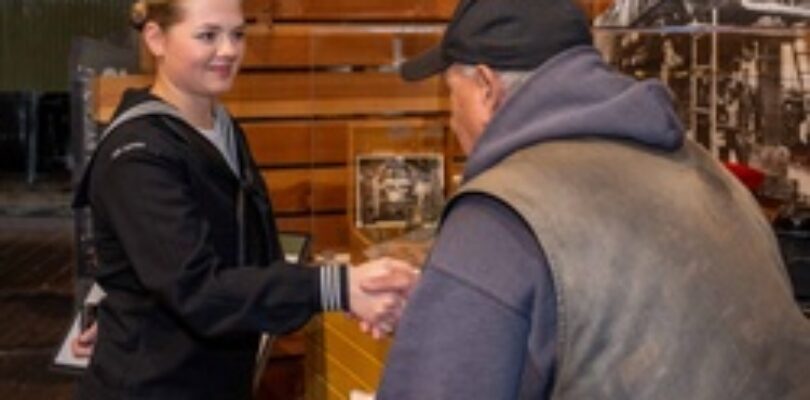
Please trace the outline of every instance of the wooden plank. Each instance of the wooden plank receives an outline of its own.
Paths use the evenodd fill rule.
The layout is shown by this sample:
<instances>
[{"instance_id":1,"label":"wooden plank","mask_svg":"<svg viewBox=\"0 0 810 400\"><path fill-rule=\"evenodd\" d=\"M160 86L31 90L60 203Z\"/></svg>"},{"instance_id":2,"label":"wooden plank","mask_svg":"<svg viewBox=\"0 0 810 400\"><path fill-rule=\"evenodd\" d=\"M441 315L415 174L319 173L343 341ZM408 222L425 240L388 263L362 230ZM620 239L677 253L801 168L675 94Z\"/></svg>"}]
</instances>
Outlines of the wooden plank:
<instances>
[{"instance_id":1,"label":"wooden plank","mask_svg":"<svg viewBox=\"0 0 810 400\"><path fill-rule=\"evenodd\" d=\"M445 120L441 118L431 118L427 119L406 119L390 121L379 120L353 124L350 128L350 161L358 155L372 153L444 153L447 129Z\"/></svg>"},{"instance_id":2,"label":"wooden plank","mask_svg":"<svg viewBox=\"0 0 810 400\"><path fill-rule=\"evenodd\" d=\"M339 339L343 346L348 346L347 351L351 352L356 351L364 357L372 364L380 367L384 365L392 343L392 338L388 337L378 340L360 330L357 321L351 320L340 314L326 314L323 319L322 326L326 333L327 347L332 343L338 343ZM375 385L379 377L378 372L368 368L368 374L364 373L359 374Z\"/></svg>"},{"instance_id":3,"label":"wooden plank","mask_svg":"<svg viewBox=\"0 0 810 400\"><path fill-rule=\"evenodd\" d=\"M275 21L387 21L445 21L450 19L458 0L420 0L398 1L362 0L272 0L272 7L271 18Z\"/></svg>"},{"instance_id":4,"label":"wooden plank","mask_svg":"<svg viewBox=\"0 0 810 400\"><path fill-rule=\"evenodd\" d=\"M317 166L325 164L346 164L350 157L350 152L387 151L399 151L422 152L427 151L444 152L442 144L446 130L446 123L443 117L435 118L360 119L317 121L278 121L246 122L242 124L254 158L260 166L268 167L289 166Z\"/></svg>"},{"instance_id":5,"label":"wooden plank","mask_svg":"<svg viewBox=\"0 0 810 400\"><path fill-rule=\"evenodd\" d=\"M446 150L446 154L448 158L448 162L450 160L466 159L466 156L457 139L455 135L451 131L446 138L446 142L445 146Z\"/></svg>"},{"instance_id":6,"label":"wooden plank","mask_svg":"<svg viewBox=\"0 0 810 400\"><path fill-rule=\"evenodd\" d=\"M232 89L221 98L233 115L238 118L268 118L321 117L332 116L416 113L439 113L448 110L446 88L438 77L414 83L405 83L396 73L374 72L351 73L329 72L285 72L270 74L241 74L236 80ZM95 99L94 114L97 120L103 123L108 122L123 92L128 88L148 86L152 80L147 74L112 77L101 77L95 81Z\"/></svg>"},{"instance_id":7,"label":"wooden plank","mask_svg":"<svg viewBox=\"0 0 810 400\"><path fill-rule=\"evenodd\" d=\"M245 68L302 67L346 65L367 66L377 66L392 65L417 55L438 43L443 27L439 26L413 27L401 26L346 25L276 24L269 28L260 24L248 30L247 47L243 64Z\"/></svg>"},{"instance_id":8,"label":"wooden plank","mask_svg":"<svg viewBox=\"0 0 810 400\"><path fill-rule=\"evenodd\" d=\"M269 15L271 11L271 0L243 0L242 4L242 8L246 18L249 20L257 19L259 20L266 19Z\"/></svg>"},{"instance_id":9,"label":"wooden plank","mask_svg":"<svg viewBox=\"0 0 810 400\"><path fill-rule=\"evenodd\" d=\"M305 366L305 369L313 372L324 379L332 389L342 396L347 396L353 390L373 391L372 387L364 383L362 379L356 375L355 368L363 364L364 360L350 357L346 358L332 347L322 347L317 345L307 344L311 352L317 352L322 354L322 360L305 359L312 364ZM383 369L379 366L374 367L378 369Z\"/></svg>"},{"instance_id":10,"label":"wooden plank","mask_svg":"<svg viewBox=\"0 0 810 400\"><path fill-rule=\"evenodd\" d=\"M262 174L269 189L275 213L308 213L329 211L333 212L338 211L345 212L347 203L347 184L348 176L345 167L334 167L330 168L315 168L263 170Z\"/></svg>"},{"instance_id":11,"label":"wooden plank","mask_svg":"<svg viewBox=\"0 0 810 400\"><path fill-rule=\"evenodd\" d=\"M394 1L388 2L377 0L253 0L254 3L272 2L270 16L273 21L401 21L405 22L428 21L448 21L451 17L459 0L426 0ZM613 0L575 0L591 19L598 15L613 4ZM258 5L245 8L255 15L255 9L264 9Z\"/></svg>"},{"instance_id":12,"label":"wooden plank","mask_svg":"<svg viewBox=\"0 0 810 400\"><path fill-rule=\"evenodd\" d=\"M345 121L272 121L270 122L254 122L242 124L253 156L257 163L261 166L320 164L345 164L347 159L349 122Z\"/></svg>"},{"instance_id":13,"label":"wooden plank","mask_svg":"<svg viewBox=\"0 0 810 400\"><path fill-rule=\"evenodd\" d=\"M326 250L338 252L345 252L349 247L349 234L348 221L346 216L342 214L334 215L319 215L295 217L276 217L276 221L280 230L286 231L311 233L313 241L312 244L314 253L320 252Z\"/></svg>"},{"instance_id":14,"label":"wooden plank","mask_svg":"<svg viewBox=\"0 0 810 400\"><path fill-rule=\"evenodd\" d=\"M302 68L336 66L392 66L417 55L434 46L439 40L444 26L436 25L415 27L399 25L367 25L305 24L276 24L269 27L263 24L251 24L246 31L246 50L242 65L244 69ZM150 72L154 70L153 59L141 46L141 67L143 71Z\"/></svg>"},{"instance_id":15,"label":"wooden plank","mask_svg":"<svg viewBox=\"0 0 810 400\"><path fill-rule=\"evenodd\" d=\"M294 332L278 337L276 337L272 344L271 354L270 358L279 358L299 356L305 355L307 339L304 329L300 329Z\"/></svg>"},{"instance_id":16,"label":"wooden plank","mask_svg":"<svg viewBox=\"0 0 810 400\"><path fill-rule=\"evenodd\" d=\"M307 381L305 389L305 398L311 400L350 400L348 395L341 393L332 385L328 382L322 374L309 374L310 369L307 369Z\"/></svg>"},{"instance_id":17,"label":"wooden plank","mask_svg":"<svg viewBox=\"0 0 810 400\"><path fill-rule=\"evenodd\" d=\"M324 371L322 375L325 379L329 388L338 394L339 398L348 398L350 393L355 390L359 390L367 392L373 392L374 388L367 385L354 374L354 368L362 363L358 360L348 359L342 358L330 349L315 348L313 351L322 351L324 354ZM381 370L383 368L377 367Z\"/></svg>"},{"instance_id":18,"label":"wooden plank","mask_svg":"<svg viewBox=\"0 0 810 400\"><path fill-rule=\"evenodd\" d=\"M325 314L320 319L320 324L316 327L314 323L311 328L306 330L308 354L307 359L308 364L307 368L308 372L324 377L328 384L342 394L347 395L351 390L356 389L368 391L374 391L378 384L386 357L391 345L391 339L374 340L371 336L360 331L356 321L349 320L345 316L336 314Z\"/></svg>"}]
</instances>

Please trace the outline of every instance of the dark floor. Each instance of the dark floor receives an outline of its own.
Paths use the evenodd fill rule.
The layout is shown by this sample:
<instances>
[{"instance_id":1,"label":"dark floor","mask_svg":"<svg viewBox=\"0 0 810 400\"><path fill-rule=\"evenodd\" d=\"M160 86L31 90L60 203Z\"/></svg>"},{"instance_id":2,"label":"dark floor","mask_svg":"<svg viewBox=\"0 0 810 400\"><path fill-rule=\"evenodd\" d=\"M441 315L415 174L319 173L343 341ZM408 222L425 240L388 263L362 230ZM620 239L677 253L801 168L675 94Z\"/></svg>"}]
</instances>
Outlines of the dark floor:
<instances>
[{"instance_id":1,"label":"dark floor","mask_svg":"<svg viewBox=\"0 0 810 400\"><path fill-rule=\"evenodd\" d=\"M20 176L0 174L0 399L31 400L40 399L55 400L72 398L73 382L72 376L50 369L50 362L58 345L67 329L73 305L73 278L72 225L67 206L69 184L65 177L41 180L33 185L26 185Z\"/></svg>"}]
</instances>

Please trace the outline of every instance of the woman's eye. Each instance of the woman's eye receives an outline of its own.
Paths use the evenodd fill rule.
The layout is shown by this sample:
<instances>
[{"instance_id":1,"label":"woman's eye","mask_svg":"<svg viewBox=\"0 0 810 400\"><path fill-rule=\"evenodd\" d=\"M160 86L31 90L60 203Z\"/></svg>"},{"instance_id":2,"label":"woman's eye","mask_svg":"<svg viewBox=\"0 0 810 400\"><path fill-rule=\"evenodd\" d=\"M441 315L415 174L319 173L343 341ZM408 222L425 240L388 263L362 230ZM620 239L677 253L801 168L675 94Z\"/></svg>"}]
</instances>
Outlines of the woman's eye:
<instances>
[{"instance_id":1,"label":"woman's eye","mask_svg":"<svg viewBox=\"0 0 810 400\"><path fill-rule=\"evenodd\" d=\"M214 32L203 32L197 35L198 40L199 39L206 42L213 42L216 38L216 33Z\"/></svg>"},{"instance_id":2,"label":"woman's eye","mask_svg":"<svg viewBox=\"0 0 810 400\"><path fill-rule=\"evenodd\" d=\"M243 31L234 31L232 34L233 39L239 41L243 40L245 36L245 32Z\"/></svg>"}]
</instances>

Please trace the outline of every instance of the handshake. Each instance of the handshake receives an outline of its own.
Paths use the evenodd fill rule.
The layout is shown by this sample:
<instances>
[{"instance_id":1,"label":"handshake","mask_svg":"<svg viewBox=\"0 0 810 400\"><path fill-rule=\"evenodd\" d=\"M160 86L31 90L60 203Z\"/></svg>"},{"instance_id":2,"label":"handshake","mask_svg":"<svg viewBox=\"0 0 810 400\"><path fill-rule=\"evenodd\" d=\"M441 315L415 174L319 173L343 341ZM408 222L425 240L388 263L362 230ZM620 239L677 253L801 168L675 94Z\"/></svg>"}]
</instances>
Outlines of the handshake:
<instances>
[{"instance_id":1,"label":"handshake","mask_svg":"<svg viewBox=\"0 0 810 400\"><path fill-rule=\"evenodd\" d=\"M407 298L418 279L419 271L407 262L387 257L372 260L353 268L348 268L349 304L350 315L359 320L361 331L370 334L376 339L393 332L405 306Z\"/></svg>"},{"instance_id":2,"label":"handshake","mask_svg":"<svg viewBox=\"0 0 810 400\"><path fill-rule=\"evenodd\" d=\"M407 262L391 258L384 257L369 261L356 267L348 268L347 274L348 278L347 284L349 304L348 308L350 316L358 320L362 331L371 335L377 339L393 332L405 306L405 301L418 279L419 271ZM97 324L93 323L71 342L71 349L74 355L79 358L87 358L91 356L98 334Z\"/></svg>"}]
</instances>

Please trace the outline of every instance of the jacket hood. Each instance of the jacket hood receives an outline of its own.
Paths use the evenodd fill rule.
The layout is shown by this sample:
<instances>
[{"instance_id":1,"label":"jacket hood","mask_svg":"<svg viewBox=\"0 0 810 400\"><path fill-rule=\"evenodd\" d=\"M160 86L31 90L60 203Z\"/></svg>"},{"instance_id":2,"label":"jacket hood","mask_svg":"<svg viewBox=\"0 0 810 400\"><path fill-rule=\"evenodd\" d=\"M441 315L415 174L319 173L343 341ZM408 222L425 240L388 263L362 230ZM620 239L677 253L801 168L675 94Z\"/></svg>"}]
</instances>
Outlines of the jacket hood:
<instances>
[{"instance_id":1,"label":"jacket hood","mask_svg":"<svg viewBox=\"0 0 810 400\"><path fill-rule=\"evenodd\" d=\"M539 67L524 85L504 103L485 129L472 151L466 165L465 180L472 178L514 152L528 146L550 140L597 137L628 140L666 151L677 150L683 143L683 128L674 110L672 97L668 89L658 80L638 81L612 70L593 46L579 46L559 54Z\"/></svg>"},{"instance_id":2,"label":"jacket hood","mask_svg":"<svg viewBox=\"0 0 810 400\"><path fill-rule=\"evenodd\" d=\"M142 88L129 88L124 91L110 121L111 122L124 112L142 103L154 100L161 100L150 93L150 87L144 87Z\"/></svg>"}]
</instances>

